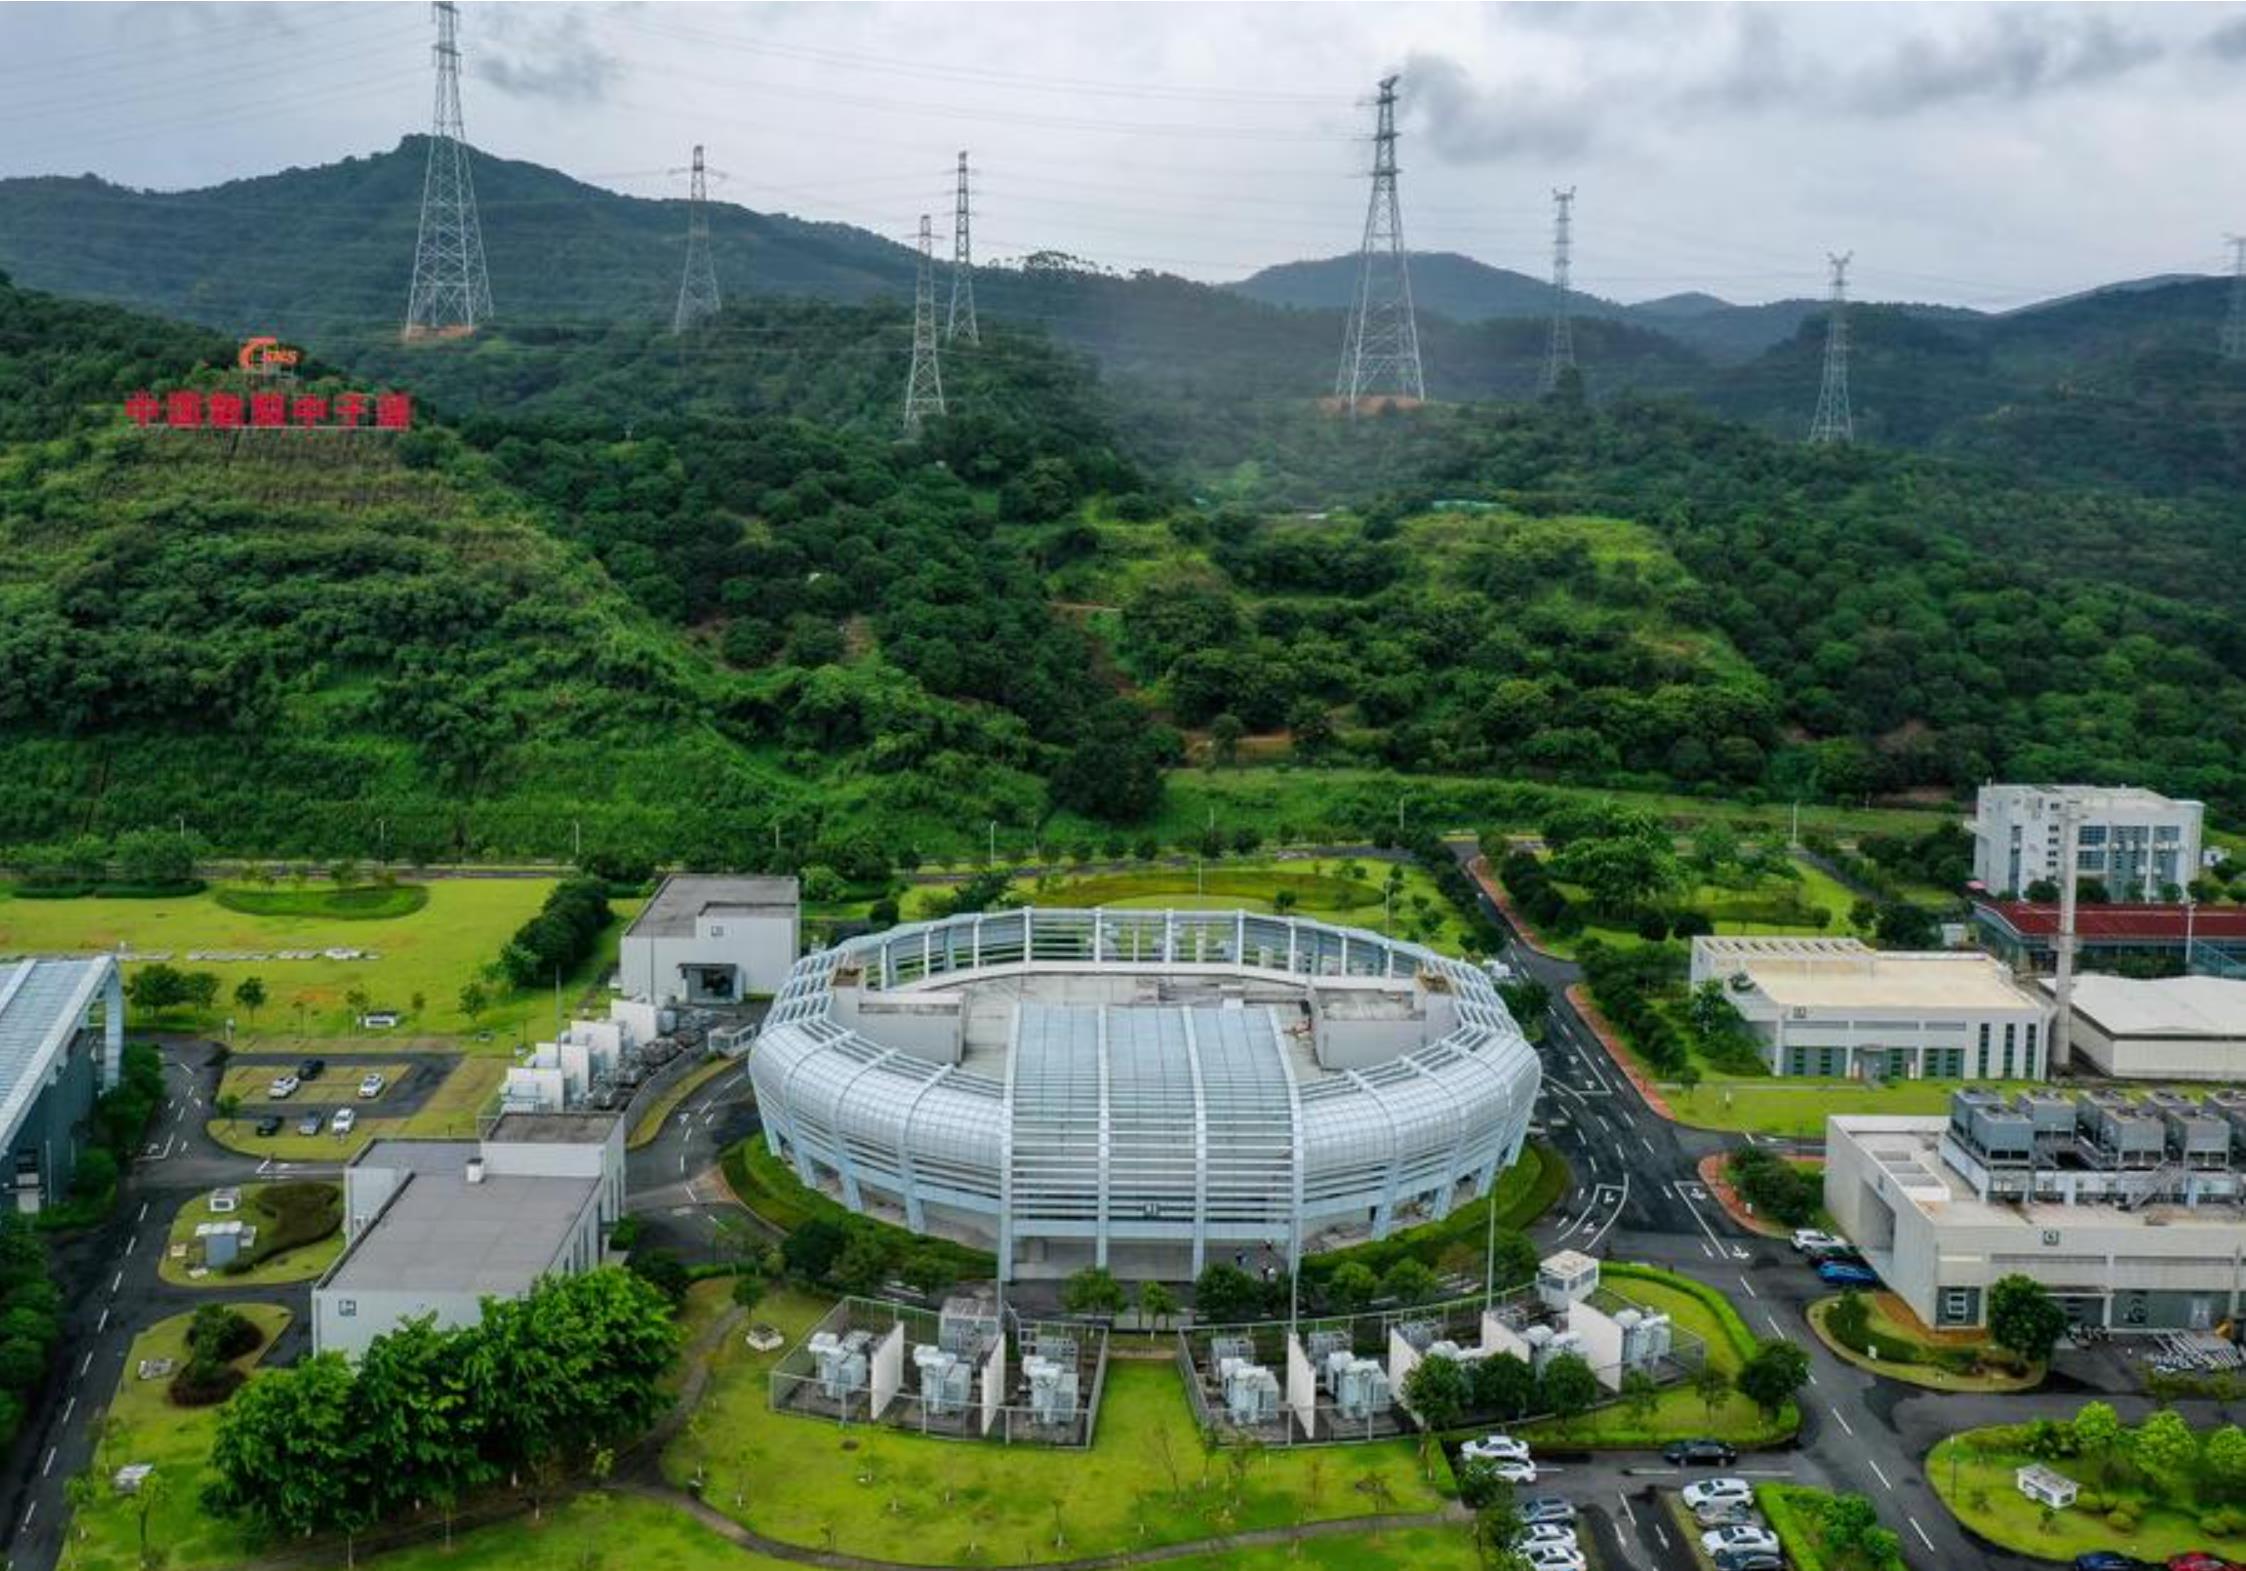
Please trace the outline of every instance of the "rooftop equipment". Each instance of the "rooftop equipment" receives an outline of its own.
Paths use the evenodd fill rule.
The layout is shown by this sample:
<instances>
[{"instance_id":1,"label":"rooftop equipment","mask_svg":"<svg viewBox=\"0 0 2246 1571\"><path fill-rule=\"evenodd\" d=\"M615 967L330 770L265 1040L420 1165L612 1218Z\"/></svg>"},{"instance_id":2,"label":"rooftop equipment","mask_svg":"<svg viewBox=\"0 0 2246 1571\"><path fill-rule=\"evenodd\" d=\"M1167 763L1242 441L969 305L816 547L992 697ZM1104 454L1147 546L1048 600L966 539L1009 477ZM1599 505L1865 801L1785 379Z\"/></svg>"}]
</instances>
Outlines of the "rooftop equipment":
<instances>
[{"instance_id":1,"label":"rooftop equipment","mask_svg":"<svg viewBox=\"0 0 2246 1571\"><path fill-rule=\"evenodd\" d=\"M937 1345L947 1351L965 1358L975 1358L985 1348L995 1343L999 1334L999 1322L995 1306L988 1301L970 1296L956 1296L944 1299L939 1312Z\"/></svg>"},{"instance_id":2,"label":"rooftop equipment","mask_svg":"<svg viewBox=\"0 0 2246 1571\"><path fill-rule=\"evenodd\" d=\"M1556 1358L1568 1354L1583 1356L1583 1346L1580 1336L1575 1332L1555 1329L1547 1325L1531 1326L1524 1334L1524 1339L1530 1344L1532 1368L1540 1373Z\"/></svg>"},{"instance_id":3,"label":"rooftop equipment","mask_svg":"<svg viewBox=\"0 0 2246 1571\"><path fill-rule=\"evenodd\" d=\"M2147 1110L2158 1115L2166 1133L2169 1156L2192 1171L2224 1171L2230 1166L2231 1125L2222 1116L2190 1098L2169 1091L2153 1091L2144 1099Z\"/></svg>"},{"instance_id":4,"label":"rooftop equipment","mask_svg":"<svg viewBox=\"0 0 2246 1571\"><path fill-rule=\"evenodd\" d=\"M2034 1161L2036 1147L2036 1125L2032 1114L2007 1105L2000 1095L1986 1090L1962 1089L1951 1095L1950 1128L1953 1135L1986 1165L1993 1167L2028 1166Z\"/></svg>"},{"instance_id":5,"label":"rooftop equipment","mask_svg":"<svg viewBox=\"0 0 2246 1571\"><path fill-rule=\"evenodd\" d=\"M2048 1089L2031 1089L2016 1093L2012 1106L2031 1120L2038 1161L2053 1157L2072 1143L2076 1124L2076 1110L2072 1099L2062 1092Z\"/></svg>"},{"instance_id":6,"label":"rooftop equipment","mask_svg":"<svg viewBox=\"0 0 2246 1571\"><path fill-rule=\"evenodd\" d=\"M1345 1330L1310 1331L1305 1339L1306 1355L1313 1365L1322 1369L1326 1366L1330 1355L1336 1352L1347 1353L1352 1346L1352 1334Z\"/></svg>"},{"instance_id":7,"label":"rooftop equipment","mask_svg":"<svg viewBox=\"0 0 2246 1571\"><path fill-rule=\"evenodd\" d=\"M1077 1415L1078 1377L1076 1367L1033 1355L1023 1359L1022 1373L1028 1389L1029 1404L1034 1422L1046 1426L1058 1426L1073 1422Z\"/></svg>"},{"instance_id":8,"label":"rooftop equipment","mask_svg":"<svg viewBox=\"0 0 2246 1571\"><path fill-rule=\"evenodd\" d=\"M1343 1418L1360 1420L1388 1412L1392 1406L1393 1396L1386 1373L1378 1361L1367 1359L1354 1359L1345 1357L1332 1389L1337 1410Z\"/></svg>"},{"instance_id":9,"label":"rooftop equipment","mask_svg":"<svg viewBox=\"0 0 2246 1571\"><path fill-rule=\"evenodd\" d=\"M2240 1165L2246 1165L2246 1090L2225 1088L2211 1093L2203 1104L2210 1114L2221 1117L2228 1122Z\"/></svg>"},{"instance_id":10,"label":"rooftop equipment","mask_svg":"<svg viewBox=\"0 0 2246 1571\"><path fill-rule=\"evenodd\" d=\"M964 1412L968 1403L973 1370L958 1354L934 1345L922 1344L914 1348L914 1361L918 1375L924 1411L931 1416L944 1416Z\"/></svg>"},{"instance_id":11,"label":"rooftop equipment","mask_svg":"<svg viewBox=\"0 0 2246 1571\"><path fill-rule=\"evenodd\" d=\"M2114 1092L2088 1092L2077 1100L2078 1136L2086 1157L2095 1167L2131 1170L2157 1168L2166 1158L2167 1132L2160 1118L2132 1104L2126 1097Z\"/></svg>"},{"instance_id":12,"label":"rooftop equipment","mask_svg":"<svg viewBox=\"0 0 2246 1571\"><path fill-rule=\"evenodd\" d=\"M1276 1422L1279 1416L1281 1394L1278 1380L1269 1368L1238 1359L1226 1359L1219 1370L1227 1416L1235 1426L1248 1427Z\"/></svg>"},{"instance_id":13,"label":"rooftop equipment","mask_svg":"<svg viewBox=\"0 0 2246 1571\"><path fill-rule=\"evenodd\" d=\"M870 1332L850 1331L839 1337L830 1332L815 1332L807 1345L816 1365L817 1376L823 1393L830 1400L842 1402L852 1395L867 1388L869 1356L872 1340Z\"/></svg>"},{"instance_id":14,"label":"rooftop equipment","mask_svg":"<svg viewBox=\"0 0 2246 1571\"><path fill-rule=\"evenodd\" d=\"M1414 1350L1423 1353L1427 1352L1433 1343L1439 1339L1441 1327L1439 1322L1422 1320L1410 1320L1396 1323L1394 1331Z\"/></svg>"},{"instance_id":15,"label":"rooftop equipment","mask_svg":"<svg viewBox=\"0 0 2246 1571\"><path fill-rule=\"evenodd\" d=\"M1651 1369L1670 1353L1672 1345L1672 1329L1670 1318L1665 1314L1625 1309L1613 1316L1622 1333L1621 1364L1626 1369Z\"/></svg>"},{"instance_id":16,"label":"rooftop equipment","mask_svg":"<svg viewBox=\"0 0 2246 1571\"><path fill-rule=\"evenodd\" d=\"M1252 1338L1239 1336L1212 1336L1209 1343L1209 1357L1211 1368L1220 1371L1227 1361L1254 1362L1254 1343Z\"/></svg>"}]
</instances>

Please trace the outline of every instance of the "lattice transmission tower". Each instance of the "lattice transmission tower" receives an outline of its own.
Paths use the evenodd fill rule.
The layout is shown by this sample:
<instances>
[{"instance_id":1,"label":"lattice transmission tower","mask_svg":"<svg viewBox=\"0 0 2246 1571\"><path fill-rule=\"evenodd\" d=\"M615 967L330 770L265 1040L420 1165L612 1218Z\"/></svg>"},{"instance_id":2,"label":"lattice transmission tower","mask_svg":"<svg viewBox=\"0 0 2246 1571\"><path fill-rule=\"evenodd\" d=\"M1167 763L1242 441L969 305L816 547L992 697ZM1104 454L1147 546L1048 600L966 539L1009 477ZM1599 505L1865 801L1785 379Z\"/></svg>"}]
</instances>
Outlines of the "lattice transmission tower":
<instances>
[{"instance_id":1,"label":"lattice transmission tower","mask_svg":"<svg viewBox=\"0 0 2246 1571\"><path fill-rule=\"evenodd\" d=\"M403 337L465 335L494 314L463 126L459 77L458 14L452 0L437 0L432 8L438 34L434 48L435 102L413 274Z\"/></svg>"},{"instance_id":2,"label":"lattice transmission tower","mask_svg":"<svg viewBox=\"0 0 2246 1571\"><path fill-rule=\"evenodd\" d=\"M1334 394L1354 416L1362 403L1384 397L1424 401L1425 391L1398 196L1395 115L1397 76L1390 75L1379 83L1371 192L1363 235L1357 286L1353 296Z\"/></svg>"},{"instance_id":3,"label":"lattice transmission tower","mask_svg":"<svg viewBox=\"0 0 2246 1571\"><path fill-rule=\"evenodd\" d=\"M919 259L916 284L913 353L904 406L904 430L908 437L917 436L924 420L930 416L941 417L945 412L938 355L932 257L932 230L930 216L924 213L919 220Z\"/></svg>"},{"instance_id":4,"label":"lattice transmission tower","mask_svg":"<svg viewBox=\"0 0 2246 1571\"><path fill-rule=\"evenodd\" d=\"M973 268L970 232L970 204L968 152L958 153L950 303L944 336L947 344L962 340L971 345L980 345L973 289Z\"/></svg>"},{"instance_id":5,"label":"lattice transmission tower","mask_svg":"<svg viewBox=\"0 0 2246 1571\"><path fill-rule=\"evenodd\" d=\"M1848 383L1848 361L1849 345L1846 312L1846 272L1853 254L1828 255L1832 271L1824 362L1819 400L1808 438L1811 444L1845 444L1853 441L1853 426Z\"/></svg>"},{"instance_id":6,"label":"lattice transmission tower","mask_svg":"<svg viewBox=\"0 0 2246 1571\"><path fill-rule=\"evenodd\" d=\"M708 227L707 182L703 145L695 144L692 155L688 229L684 271L673 323L674 335L687 334L718 313L721 305Z\"/></svg>"},{"instance_id":7,"label":"lattice transmission tower","mask_svg":"<svg viewBox=\"0 0 2246 1571\"><path fill-rule=\"evenodd\" d=\"M2228 362L2246 361L2246 236L2228 236L2227 241L2232 250L2232 279L2227 316L2221 331L2219 343L2221 357Z\"/></svg>"},{"instance_id":8,"label":"lattice transmission tower","mask_svg":"<svg viewBox=\"0 0 2246 1571\"><path fill-rule=\"evenodd\" d=\"M1553 189L1554 225L1552 276L1552 310L1547 352L1539 386L1540 395L1549 396L1559 390L1568 373L1576 369L1572 330L1570 273L1572 204L1576 194L1573 186L1565 190Z\"/></svg>"}]
</instances>

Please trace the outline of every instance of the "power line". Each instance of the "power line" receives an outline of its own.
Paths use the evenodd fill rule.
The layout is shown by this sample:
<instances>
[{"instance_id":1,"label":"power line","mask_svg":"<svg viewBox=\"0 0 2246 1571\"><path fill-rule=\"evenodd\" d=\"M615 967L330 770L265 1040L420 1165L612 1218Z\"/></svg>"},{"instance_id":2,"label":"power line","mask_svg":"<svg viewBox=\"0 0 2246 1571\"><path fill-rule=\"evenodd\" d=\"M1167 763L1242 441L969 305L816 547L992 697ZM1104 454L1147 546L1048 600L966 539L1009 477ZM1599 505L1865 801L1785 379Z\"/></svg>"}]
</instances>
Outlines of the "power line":
<instances>
[{"instance_id":1,"label":"power line","mask_svg":"<svg viewBox=\"0 0 2246 1571\"><path fill-rule=\"evenodd\" d=\"M1363 234L1358 275L1334 394L1354 417L1362 403L1382 396L1424 401L1424 382L1403 237L1397 181L1395 112L1397 76L1391 75L1379 83L1371 190Z\"/></svg>"}]
</instances>

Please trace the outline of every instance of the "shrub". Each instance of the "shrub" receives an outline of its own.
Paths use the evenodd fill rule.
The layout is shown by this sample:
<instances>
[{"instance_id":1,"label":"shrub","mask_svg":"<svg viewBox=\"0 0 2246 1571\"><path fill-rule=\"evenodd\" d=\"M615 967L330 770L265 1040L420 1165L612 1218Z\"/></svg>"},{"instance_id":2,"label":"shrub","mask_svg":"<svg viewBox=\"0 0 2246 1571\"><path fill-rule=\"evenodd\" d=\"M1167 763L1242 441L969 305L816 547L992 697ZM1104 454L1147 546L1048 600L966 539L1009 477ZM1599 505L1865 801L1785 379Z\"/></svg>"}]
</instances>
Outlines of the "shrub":
<instances>
[{"instance_id":1,"label":"shrub","mask_svg":"<svg viewBox=\"0 0 2246 1571\"><path fill-rule=\"evenodd\" d=\"M644 1219L628 1215L619 1219L611 1228L608 1239L609 1248L619 1251L628 1251L633 1248L644 1231Z\"/></svg>"},{"instance_id":2,"label":"shrub","mask_svg":"<svg viewBox=\"0 0 2246 1571\"><path fill-rule=\"evenodd\" d=\"M224 1362L239 1358L261 1345L264 1335L249 1318L230 1306L210 1303L196 1309L187 1334L188 1348L195 1359Z\"/></svg>"},{"instance_id":3,"label":"shrub","mask_svg":"<svg viewBox=\"0 0 2246 1571\"><path fill-rule=\"evenodd\" d=\"M2106 1525L2117 1532L2126 1533L2134 1531L2137 1525L2137 1517L2126 1505L2117 1505L2108 1511L2105 1516Z\"/></svg>"},{"instance_id":4,"label":"shrub","mask_svg":"<svg viewBox=\"0 0 2246 1571\"><path fill-rule=\"evenodd\" d=\"M175 1373L168 1389L171 1402L180 1407L206 1407L225 1402L246 1380L246 1374L233 1364L198 1356L191 1359Z\"/></svg>"},{"instance_id":5,"label":"shrub","mask_svg":"<svg viewBox=\"0 0 2246 1571\"><path fill-rule=\"evenodd\" d=\"M228 1274L244 1274L260 1263L330 1236L341 1227L343 1200L339 1186L326 1183L303 1181L270 1185L250 1198L249 1205L259 1219L257 1240L252 1250L238 1257L223 1269Z\"/></svg>"}]
</instances>

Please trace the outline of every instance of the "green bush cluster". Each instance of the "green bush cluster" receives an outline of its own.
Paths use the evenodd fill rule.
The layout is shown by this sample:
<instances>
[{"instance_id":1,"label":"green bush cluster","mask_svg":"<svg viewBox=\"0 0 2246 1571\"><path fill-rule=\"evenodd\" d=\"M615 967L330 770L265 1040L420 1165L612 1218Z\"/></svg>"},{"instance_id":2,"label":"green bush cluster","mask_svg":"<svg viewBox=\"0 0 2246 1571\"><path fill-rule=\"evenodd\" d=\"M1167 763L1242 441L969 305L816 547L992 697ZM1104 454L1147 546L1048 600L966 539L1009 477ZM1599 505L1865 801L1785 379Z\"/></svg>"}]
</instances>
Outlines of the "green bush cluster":
<instances>
[{"instance_id":1,"label":"green bush cluster","mask_svg":"<svg viewBox=\"0 0 2246 1571\"><path fill-rule=\"evenodd\" d=\"M567 974L586 960L593 952L613 917L604 880L588 877L573 877L555 885L538 912L516 931L502 951L498 964L505 978L518 989L550 984L557 973Z\"/></svg>"},{"instance_id":2,"label":"green bush cluster","mask_svg":"<svg viewBox=\"0 0 2246 1571\"><path fill-rule=\"evenodd\" d=\"M46 1245L22 1215L12 1209L0 1212L0 1441L14 1434L30 1395L45 1377L50 1356L60 1337L62 1298L52 1275Z\"/></svg>"},{"instance_id":3,"label":"green bush cluster","mask_svg":"<svg viewBox=\"0 0 2246 1571\"><path fill-rule=\"evenodd\" d=\"M232 1306L215 1304L201 1306L192 1317L187 1336L188 1358L175 1373L167 1391L174 1405L185 1407L211 1406L227 1400L248 1378L236 1361L263 1344L263 1334L253 1321Z\"/></svg>"},{"instance_id":4,"label":"green bush cluster","mask_svg":"<svg viewBox=\"0 0 2246 1571\"><path fill-rule=\"evenodd\" d=\"M1655 1071L1662 1074L1677 1074L1690 1060L1690 1043L1661 1004L1680 996L1689 965L1686 951L1672 944L1649 944L1625 949L1592 940L1586 940L1578 953L1586 985L1599 1009Z\"/></svg>"},{"instance_id":5,"label":"green bush cluster","mask_svg":"<svg viewBox=\"0 0 2246 1571\"><path fill-rule=\"evenodd\" d=\"M1727 1159L1726 1172L1738 1192L1760 1214L1788 1227L1802 1227L1814 1220L1822 1206L1823 1185L1820 1175L1759 1146L1738 1147Z\"/></svg>"},{"instance_id":6,"label":"green bush cluster","mask_svg":"<svg viewBox=\"0 0 2246 1571\"><path fill-rule=\"evenodd\" d=\"M227 1274L245 1274L262 1262L327 1238L342 1226L343 1194L336 1184L308 1181L271 1184L255 1193L248 1203L258 1219L257 1239L251 1251L239 1255L223 1269Z\"/></svg>"}]
</instances>

